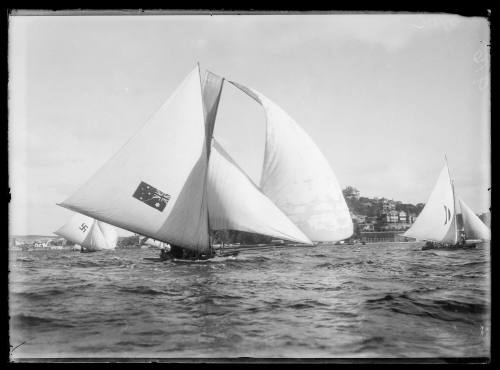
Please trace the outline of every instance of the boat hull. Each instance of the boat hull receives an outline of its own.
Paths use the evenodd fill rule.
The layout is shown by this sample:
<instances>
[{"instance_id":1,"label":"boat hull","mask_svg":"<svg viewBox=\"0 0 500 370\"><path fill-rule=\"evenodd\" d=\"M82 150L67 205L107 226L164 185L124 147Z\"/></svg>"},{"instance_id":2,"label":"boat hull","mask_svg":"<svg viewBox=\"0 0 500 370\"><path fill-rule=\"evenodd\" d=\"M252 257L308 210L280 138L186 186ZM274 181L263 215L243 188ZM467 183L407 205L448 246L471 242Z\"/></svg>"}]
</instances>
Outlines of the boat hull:
<instances>
[{"instance_id":1,"label":"boat hull","mask_svg":"<svg viewBox=\"0 0 500 370\"><path fill-rule=\"evenodd\" d=\"M157 262L161 262L170 260L172 261L187 262L212 259L216 257L231 257L236 256L241 252L237 251L232 251L234 252L228 252L215 255L208 257L210 256L203 256L199 258L194 258L190 259L186 258L176 258L172 256L168 255L164 257L145 257L142 259L149 261Z\"/></svg>"},{"instance_id":2,"label":"boat hull","mask_svg":"<svg viewBox=\"0 0 500 370\"><path fill-rule=\"evenodd\" d=\"M449 250L449 251L453 250L474 249L476 248L476 244L465 244L447 245L447 246L440 244L427 244L422 247L422 250Z\"/></svg>"}]
</instances>

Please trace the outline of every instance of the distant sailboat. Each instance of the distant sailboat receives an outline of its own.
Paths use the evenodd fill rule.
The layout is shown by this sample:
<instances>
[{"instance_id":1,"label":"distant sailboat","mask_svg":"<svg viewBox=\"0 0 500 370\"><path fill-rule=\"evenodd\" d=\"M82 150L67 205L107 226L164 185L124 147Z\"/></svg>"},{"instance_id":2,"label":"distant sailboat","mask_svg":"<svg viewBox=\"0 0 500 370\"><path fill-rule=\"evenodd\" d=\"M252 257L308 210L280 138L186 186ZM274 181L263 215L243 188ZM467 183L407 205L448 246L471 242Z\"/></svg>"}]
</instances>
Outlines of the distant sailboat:
<instances>
[{"instance_id":1,"label":"distant sailboat","mask_svg":"<svg viewBox=\"0 0 500 370\"><path fill-rule=\"evenodd\" d=\"M462 199L459 198L460 207L464 226L464 231L466 238L468 242L480 242L489 241L491 238L491 231L479 218L465 203Z\"/></svg>"},{"instance_id":2,"label":"distant sailboat","mask_svg":"<svg viewBox=\"0 0 500 370\"><path fill-rule=\"evenodd\" d=\"M490 240L490 231L472 211L471 211L460 198L460 205L464 226L464 238L459 237L455 205L455 195L454 186L450 176L448 165L447 162L441 171L435 186L425 206L417 218L415 222L403 235L404 236L426 241L428 242L422 249L474 247L477 243Z\"/></svg>"},{"instance_id":3,"label":"distant sailboat","mask_svg":"<svg viewBox=\"0 0 500 370\"><path fill-rule=\"evenodd\" d=\"M117 233L115 227L81 214L76 214L64 225L54 233L65 238L70 241L81 246L81 252L90 252L102 250L111 250L115 249L117 242Z\"/></svg>"},{"instance_id":4,"label":"distant sailboat","mask_svg":"<svg viewBox=\"0 0 500 370\"><path fill-rule=\"evenodd\" d=\"M262 95L235 82L230 82L263 105L267 116L267 131L264 166L260 188L252 181L213 137L216 116L224 79L208 71L202 83L198 65L149 121L84 185L60 205L96 219L188 251L197 258L209 258L215 255L209 237L212 230L229 229L256 233L312 246L313 241L336 241L347 238L353 233L353 227L347 206L337 181L326 160L306 133L280 108Z\"/></svg>"}]
</instances>

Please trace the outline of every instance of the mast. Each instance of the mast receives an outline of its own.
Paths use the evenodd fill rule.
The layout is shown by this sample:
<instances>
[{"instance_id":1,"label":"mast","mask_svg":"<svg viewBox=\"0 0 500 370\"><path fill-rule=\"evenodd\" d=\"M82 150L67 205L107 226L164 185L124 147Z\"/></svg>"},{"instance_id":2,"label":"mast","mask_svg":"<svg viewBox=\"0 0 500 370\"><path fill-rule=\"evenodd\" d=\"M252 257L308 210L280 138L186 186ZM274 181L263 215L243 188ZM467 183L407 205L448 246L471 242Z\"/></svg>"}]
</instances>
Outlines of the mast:
<instances>
[{"instance_id":1,"label":"mast","mask_svg":"<svg viewBox=\"0 0 500 370\"><path fill-rule=\"evenodd\" d=\"M205 81L202 80L201 73L201 69L199 61L197 61L197 64L200 81L200 84L202 88L202 95L203 111L205 123L205 129L206 133L208 133L207 113L207 109L205 100L205 95L206 75L205 77ZM208 169L209 157L210 153L209 150L211 139L212 138L207 135L205 139L206 139L207 156L206 157L207 169L205 173L204 183L205 181L204 190L204 196L207 201L208 199L207 187L208 173ZM207 218L208 232L208 245L209 243L208 250L211 255L213 251L212 240L210 233L211 228L210 227L210 222L209 209L207 209L207 215L206 213Z\"/></svg>"},{"instance_id":2,"label":"mast","mask_svg":"<svg viewBox=\"0 0 500 370\"><path fill-rule=\"evenodd\" d=\"M457 243L459 240L459 234L457 218L456 213L456 202L454 184L454 180L451 180L452 189L454 206L454 216L455 228L455 232Z\"/></svg>"},{"instance_id":3,"label":"mast","mask_svg":"<svg viewBox=\"0 0 500 370\"><path fill-rule=\"evenodd\" d=\"M447 168L450 181L452 190L453 200L453 220L455 227L455 239L457 243L459 239L458 231L458 227L456 215L456 202L454 185L454 181L451 176L448 163L446 153L445 156L445 163Z\"/></svg>"},{"instance_id":4,"label":"mast","mask_svg":"<svg viewBox=\"0 0 500 370\"><path fill-rule=\"evenodd\" d=\"M224 78L217 75L207 70L205 73L205 77L202 81L200 65L198 61L198 71L200 75L200 81L202 89L202 96L203 110L205 125L206 159L207 169L205 173L204 184L204 196L208 205L208 193L207 189L208 179L208 169L210 158L213 136L213 132L220 98L224 82ZM209 250L211 254L213 251L212 238L210 234L212 229L210 223L210 211L208 208L207 213L207 221L209 236Z\"/></svg>"}]
</instances>

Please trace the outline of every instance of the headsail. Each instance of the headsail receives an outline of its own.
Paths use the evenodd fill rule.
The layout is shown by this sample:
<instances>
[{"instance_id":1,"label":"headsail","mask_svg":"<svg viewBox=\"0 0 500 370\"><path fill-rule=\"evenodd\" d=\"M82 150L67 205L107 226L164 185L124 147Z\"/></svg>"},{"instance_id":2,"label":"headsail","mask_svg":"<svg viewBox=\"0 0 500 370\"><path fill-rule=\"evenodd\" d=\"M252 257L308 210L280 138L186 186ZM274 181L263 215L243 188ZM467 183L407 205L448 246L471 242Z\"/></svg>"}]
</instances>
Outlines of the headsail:
<instances>
[{"instance_id":1,"label":"headsail","mask_svg":"<svg viewBox=\"0 0 500 370\"><path fill-rule=\"evenodd\" d=\"M136 233L196 251L203 251L209 248L208 213L204 191L208 164L205 131L205 125L199 67L196 67L186 78L181 85L134 137L127 142L87 183L60 205Z\"/></svg>"},{"instance_id":2,"label":"headsail","mask_svg":"<svg viewBox=\"0 0 500 370\"><path fill-rule=\"evenodd\" d=\"M93 219L87 216L79 214L75 214L69 221L54 233L63 237L72 242L80 245L90 250L98 250L115 249L118 236L115 228L102 222Z\"/></svg>"},{"instance_id":3,"label":"headsail","mask_svg":"<svg viewBox=\"0 0 500 370\"><path fill-rule=\"evenodd\" d=\"M467 239L478 239L488 241L491 239L491 231L479 218L465 203L462 199L459 199L462 217L464 226L465 234Z\"/></svg>"},{"instance_id":4,"label":"headsail","mask_svg":"<svg viewBox=\"0 0 500 370\"><path fill-rule=\"evenodd\" d=\"M307 244L312 244L308 237L301 232L276 205L264 195L243 171L214 139L209 163L208 182L207 188L210 220L210 225L212 230L229 229L257 233L274 237Z\"/></svg>"},{"instance_id":5,"label":"headsail","mask_svg":"<svg viewBox=\"0 0 500 370\"><path fill-rule=\"evenodd\" d=\"M403 235L421 240L425 240L445 243L456 244L458 238L453 189L447 164L442 170L435 186L425 206L417 218L415 222Z\"/></svg>"},{"instance_id":6,"label":"headsail","mask_svg":"<svg viewBox=\"0 0 500 370\"><path fill-rule=\"evenodd\" d=\"M235 86L247 94L263 106L267 119L265 155L260 187L263 193L269 198L297 225L299 229L313 241L337 241L350 237L353 232L353 226L349 211L336 177L325 158L316 145L308 135L292 118L273 102L260 93L234 82L230 82Z\"/></svg>"}]
</instances>

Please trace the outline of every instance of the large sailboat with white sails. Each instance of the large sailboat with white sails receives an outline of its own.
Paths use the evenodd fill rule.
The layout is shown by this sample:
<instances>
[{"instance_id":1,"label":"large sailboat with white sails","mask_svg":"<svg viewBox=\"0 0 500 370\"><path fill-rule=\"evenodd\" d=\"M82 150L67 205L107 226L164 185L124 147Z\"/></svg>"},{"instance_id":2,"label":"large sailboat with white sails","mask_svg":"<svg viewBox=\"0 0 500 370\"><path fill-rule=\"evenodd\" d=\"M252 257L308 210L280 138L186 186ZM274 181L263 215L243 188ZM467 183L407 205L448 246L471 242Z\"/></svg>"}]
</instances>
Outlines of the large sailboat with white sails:
<instances>
[{"instance_id":1,"label":"large sailboat with white sails","mask_svg":"<svg viewBox=\"0 0 500 370\"><path fill-rule=\"evenodd\" d=\"M236 230L260 234L301 244L305 246L322 241L336 242L350 237L353 232L353 224L339 184L328 162L307 133L284 111L276 104L259 92L232 81L228 82L261 105L266 115L266 136L264 160L260 184L256 185L237 163L213 136L219 102L225 79L209 71L202 78L198 64L170 97L131 139L82 186L59 205L74 211L101 221L170 245L176 256L205 259L215 256L210 236L215 230Z\"/></svg>"},{"instance_id":2,"label":"large sailboat with white sails","mask_svg":"<svg viewBox=\"0 0 500 370\"><path fill-rule=\"evenodd\" d=\"M451 178L447 162L446 162L442 170L427 202L413 225L402 235L404 236L427 242L422 250L431 249L444 249L475 248L477 244L489 241L491 234L489 229L469 207L459 197L459 203L461 211L463 223L463 230L460 230L457 220L456 203L456 198L454 184Z\"/></svg>"}]
</instances>

